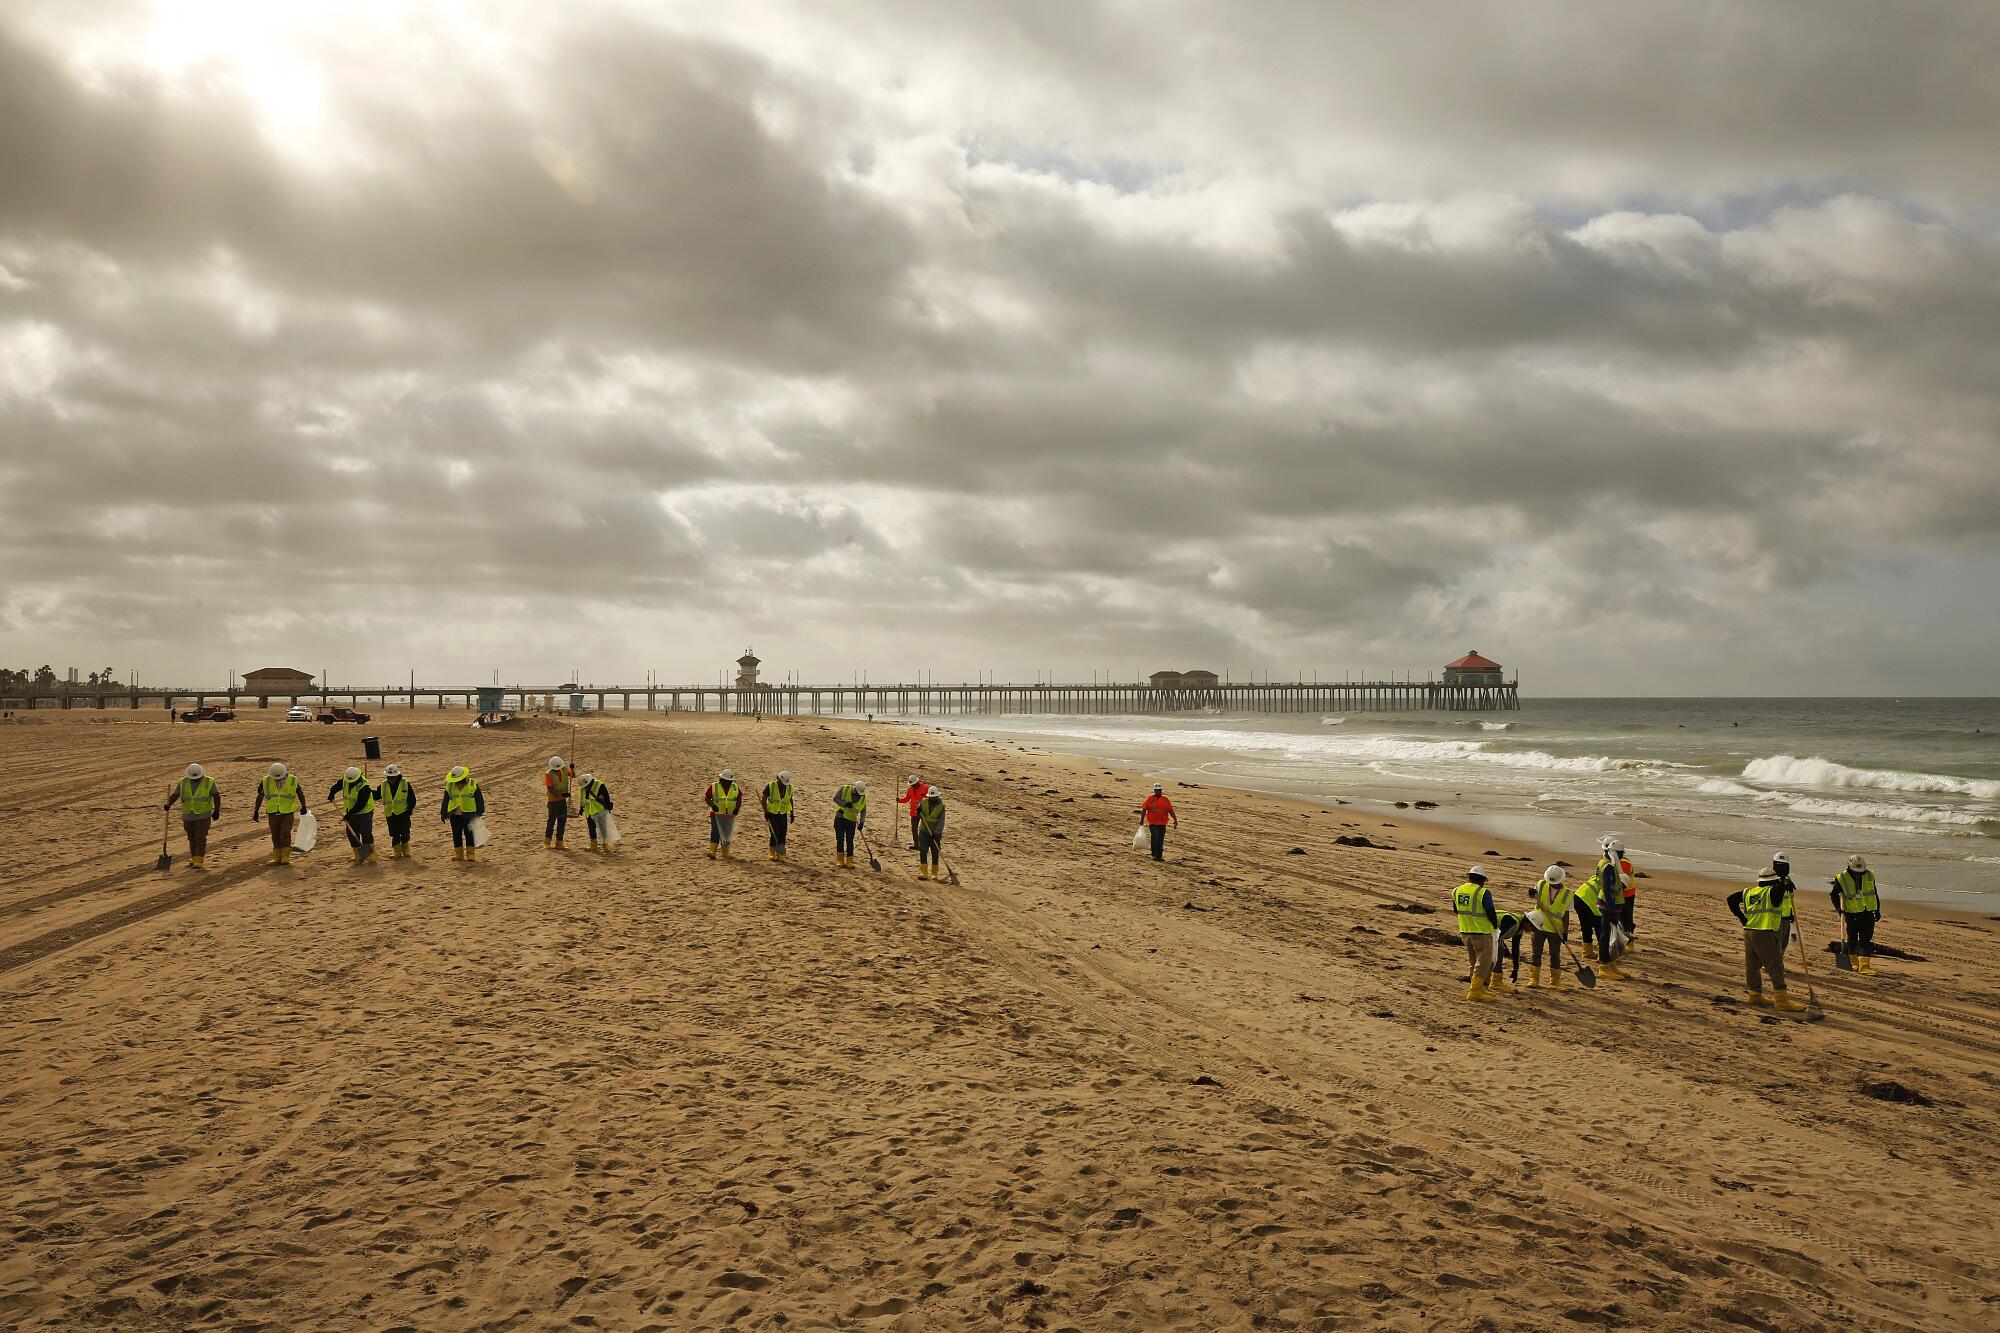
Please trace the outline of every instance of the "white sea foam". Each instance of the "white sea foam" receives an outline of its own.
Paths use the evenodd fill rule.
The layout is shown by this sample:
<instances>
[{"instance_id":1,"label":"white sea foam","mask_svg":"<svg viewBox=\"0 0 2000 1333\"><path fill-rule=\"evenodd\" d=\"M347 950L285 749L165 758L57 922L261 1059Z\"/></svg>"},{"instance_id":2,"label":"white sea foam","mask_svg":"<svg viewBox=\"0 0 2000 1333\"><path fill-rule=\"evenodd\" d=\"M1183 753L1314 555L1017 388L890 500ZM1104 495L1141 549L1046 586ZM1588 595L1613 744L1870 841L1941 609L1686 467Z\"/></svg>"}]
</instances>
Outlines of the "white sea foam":
<instances>
[{"instance_id":1,"label":"white sea foam","mask_svg":"<svg viewBox=\"0 0 2000 1333\"><path fill-rule=\"evenodd\" d=\"M1322 717L1320 721L1320 725L1329 727L1343 725L1346 721L1346 717Z\"/></svg>"},{"instance_id":2,"label":"white sea foam","mask_svg":"<svg viewBox=\"0 0 2000 1333\"><path fill-rule=\"evenodd\" d=\"M1515 724L1511 722L1480 721L1478 725L1483 731L1496 732L1512 730Z\"/></svg>"},{"instance_id":3,"label":"white sea foam","mask_svg":"<svg viewBox=\"0 0 2000 1333\"><path fill-rule=\"evenodd\" d=\"M1772 784L1829 788L1857 788L1923 794L1954 794L1986 799L2000 799L2000 781L1959 778L1951 776L1893 770L1852 768L1820 757L1803 758L1790 755L1775 755L1754 760L1744 766L1741 776L1748 781Z\"/></svg>"},{"instance_id":4,"label":"white sea foam","mask_svg":"<svg viewBox=\"0 0 2000 1333\"><path fill-rule=\"evenodd\" d=\"M1709 779L1701 782L1697 789L1703 794L1751 798L1758 798L1768 794L1760 789L1749 787L1728 779Z\"/></svg>"}]
</instances>

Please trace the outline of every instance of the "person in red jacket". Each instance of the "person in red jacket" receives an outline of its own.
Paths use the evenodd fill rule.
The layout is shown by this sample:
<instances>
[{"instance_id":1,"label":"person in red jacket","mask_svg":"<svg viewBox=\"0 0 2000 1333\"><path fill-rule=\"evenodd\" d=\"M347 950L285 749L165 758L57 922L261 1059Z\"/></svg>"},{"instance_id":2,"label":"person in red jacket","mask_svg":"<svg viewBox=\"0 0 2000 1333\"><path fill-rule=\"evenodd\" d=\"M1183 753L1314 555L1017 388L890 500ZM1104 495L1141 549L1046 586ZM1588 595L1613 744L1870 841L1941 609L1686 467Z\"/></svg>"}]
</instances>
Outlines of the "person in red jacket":
<instances>
[{"instance_id":1,"label":"person in red jacket","mask_svg":"<svg viewBox=\"0 0 2000 1333\"><path fill-rule=\"evenodd\" d=\"M1177 815L1171 802L1164 794L1162 784L1156 783L1140 809L1149 833L1152 859L1159 861L1163 860L1164 841L1169 823L1177 830L1178 824Z\"/></svg>"},{"instance_id":2,"label":"person in red jacket","mask_svg":"<svg viewBox=\"0 0 2000 1333\"><path fill-rule=\"evenodd\" d=\"M913 773L907 776L905 792L897 798L897 804L908 805L909 811L912 849L920 847L918 808L930 791L929 785L924 782L918 774Z\"/></svg>"}]
</instances>

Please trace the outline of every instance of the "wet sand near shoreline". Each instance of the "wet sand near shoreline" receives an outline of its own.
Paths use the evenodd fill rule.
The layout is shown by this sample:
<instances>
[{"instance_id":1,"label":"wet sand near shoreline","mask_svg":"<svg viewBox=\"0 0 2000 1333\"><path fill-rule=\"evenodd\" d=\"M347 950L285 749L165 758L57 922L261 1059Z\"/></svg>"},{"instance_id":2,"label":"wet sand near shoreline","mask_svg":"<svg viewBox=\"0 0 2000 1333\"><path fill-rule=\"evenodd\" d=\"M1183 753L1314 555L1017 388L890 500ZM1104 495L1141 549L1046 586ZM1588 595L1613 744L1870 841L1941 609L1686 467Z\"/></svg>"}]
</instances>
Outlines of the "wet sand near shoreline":
<instances>
[{"instance_id":1,"label":"wet sand near shoreline","mask_svg":"<svg viewBox=\"0 0 2000 1333\"><path fill-rule=\"evenodd\" d=\"M2000 921L1891 911L1877 939L1916 956L1861 980L1811 956L1822 1024L1741 1006L1740 934L1713 881L1658 873L1642 882L1633 980L1470 1005L1444 897L1475 858L1516 898L1552 855L1432 823L1169 782L1183 822L1163 866L1130 849L1142 776L996 739L852 722L615 714L581 724L579 762L611 783L627 845L612 859L542 849L539 769L571 736L554 720L473 733L462 715L418 711L370 725L419 785L415 861L354 867L329 819L317 853L274 869L246 798L270 758L291 762L315 799L360 750L359 729L246 722L195 727L72 714L0 727L0 1321L23 1328L1077 1328L1993 1327L2000 1303L1990 1164L2000 1137ZM792 864L765 862L761 821L742 821L737 862L707 862L699 790L725 762L751 786L789 767L804 797ZM153 870L165 790L190 758L210 766L228 802L205 871ZM920 883L892 802L898 776L914 767L946 787L956 886ZM441 772L463 760L486 784L496 841L478 865L454 864L435 812ZM871 830L886 873L832 867L830 791L856 773L872 786ZM1835 928L1824 894L1805 886L1803 932L1815 947Z\"/></svg>"}]
</instances>

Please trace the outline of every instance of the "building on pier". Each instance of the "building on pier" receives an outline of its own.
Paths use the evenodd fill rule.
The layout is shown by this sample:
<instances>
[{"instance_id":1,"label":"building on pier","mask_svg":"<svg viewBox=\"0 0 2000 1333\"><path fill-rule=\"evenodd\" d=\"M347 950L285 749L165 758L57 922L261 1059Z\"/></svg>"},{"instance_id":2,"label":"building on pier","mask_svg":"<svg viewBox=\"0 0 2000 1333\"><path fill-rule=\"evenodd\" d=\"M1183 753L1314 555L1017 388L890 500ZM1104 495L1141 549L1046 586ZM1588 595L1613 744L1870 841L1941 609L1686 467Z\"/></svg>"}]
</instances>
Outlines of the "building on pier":
<instances>
[{"instance_id":1,"label":"building on pier","mask_svg":"<svg viewBox=\"0 0 2000 1333\"><path fill-rule=\"evenodd\" d=\"M300 697L314 692L315 677L310 673L291 668L277 667L264 667L243 674L242 696L258 698L260 707L267 707L272 697L288 698L295 702Z\"/></svg>"},{"instance_id":2,"label":"building on pier","mask_svg":"<svg viewBox=\"0 0 2000 1333\"><path fill-rule=\"evenodd\" d=\"M1444 684L1448 686L1465 686L1496 687L1502 685L1505 671L1500 664L1481 655L1475 650L1444 667Z\"/></svg>"}]
</instances>

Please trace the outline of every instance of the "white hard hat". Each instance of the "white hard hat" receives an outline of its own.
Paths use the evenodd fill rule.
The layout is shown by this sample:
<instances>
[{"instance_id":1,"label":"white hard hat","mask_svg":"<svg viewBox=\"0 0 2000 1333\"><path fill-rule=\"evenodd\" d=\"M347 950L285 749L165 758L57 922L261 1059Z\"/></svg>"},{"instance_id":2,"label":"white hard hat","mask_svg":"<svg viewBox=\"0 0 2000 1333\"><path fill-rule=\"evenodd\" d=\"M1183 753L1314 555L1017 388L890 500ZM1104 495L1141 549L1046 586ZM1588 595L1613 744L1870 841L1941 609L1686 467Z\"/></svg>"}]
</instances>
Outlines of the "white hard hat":
<instances>
[{"instance_id":1,"label":"white hard hat","mask_svg":"<svg viewBox=\"0 0 2000 1333\"><path fill-rule=\"evenodd\" d=\"M401 776L401 771L398 765L391 763L386 766L384 772L386 777L397 777Z\"/></svg>"},{"instance_id":2,"label":"white hard hat","mask_svg":"<svg viewBox=\"0 0 2000 1333\"><path fill-rule=\"evenodd\" d=\"M1847 867L1850 871L1863 872L1868 869L1867 862L1863 856L1857 854L1848 858Z\"/></svg>"},{"instance_id":3,"label":"white hard hat","mask_svg":"<svg viewBox=\"0 0 2000 1333\"><path fill-rule=\"evenodd\" d=\"M1474 878L1483 879L1487 878L1487 870L1481 865L1473 865L1467 872L1468 878Z\"/></svg>"},{"instance_id":4,"label":"white hard hat","mask_svg":"<svg viewBox=\"0 0 2000 1333\"><path fill-rule=\"evenodd\" d=\"M941 788L933 785L928 788L928 798L934 798L942 803L943 796Z\"/></svg>"},{"instance_id":5,"label":"white hard hat","mask_svg":"<svg viewBox=\"0 0 2000 1333\"><path fill-rule=\"evenodd\" d=\"M910 773L907 778L907 784L913 786L919 783L921 780L919 775L915 773Z\"/></svg>"},{"instance_id":6,"label":"white hard hat","mask_svg":"<svg viewBox=\"0 0 2000 1333\"><path fill-rule=\"evenodd\" d=\"M776 774L776 779L780 784L789 785L791 779L788 771L780 771Z\"/></svg>"},{"instance_id":7,"label":"white hard hat","mask_svg":"<svg viewBox=\"0 0 2000 1333\"><path fill-rule=\"evenodd\" d=\"M1772 853L1771 863L1773 867L1784 866L1788 867L1790 863L1788 857L1783 851Z\"/></svg>"},{"instance_id":8,"label":"white hard hat","mask_svg":"<svg viewBox=\"0 0 2000 1333\"><path fill-rule=\"evenodd\" d=\"M1155 792L1163 792L1163 784L1159 783L1154 783L1152 789Z\"/></svg>"},{"instance_id":9,"label":"white hard hat","mask_svg":"<svg viewBox=\"0 0 2000 1333\"><path fill-rule=\"evenodd\" d=\"M351 781L358 779L362 776L361 772L358 768L350 766L345 771L344 776L346 780Z\"/></svg>"},{"instance_id":10,"label":"white hard hat","mask_svg":"<svg viewBox=\"0 0 2000 1333\"><path fill-rule=\"evenodd\" d=\"M856 780L851 784L857 794L866 794L867 788L866 782L861 780Z\"/></svg>"},{"instance_id":11,"label":"white hard hat","mask_svg":"<svg viewBox=\"0 0 2000 1333\"><path fill-rule=\"evenodd\" d=\"M548 761L548 768L553 771L560 770L565 767L564 759L560 756L551 756Z\"/></svg>"},{"instance_id":12,"label":"white hard hat","mask_svg":"<svg viewBox=\"0 0 2000 1333\"><path fill-rule=\"evenodd\" d=\"M1547 868L1544 877L1546 882L1552 885L1560 885L1566 881L1566 872L1563 866L1557 865L1552 865Z\"/></svg>"},{"instance_id":13,"label":"white hard hat","mask_svg":"<svg viewBox=\"0 0 2000 1333\"><path fill-rule=\"evenodd\" d=\"M587 786L594 780L594 774L585 771L580 778L581 782Z\"/></svg>"},{"instance_id":14,"label":"white hard hat","mask_svg":"<svg viewBox=\"0 0 2000 1333\"><path fill-rule=\"evenodd\" d=\"M190 763L185 770L185 776L189 779L200 779L204 774L204 770L199 763Z\"/></svg>"},{"instance_id":15,"label":"white hard hat","mask_svg":"<svg viewBox=\"0 0 2000 1333\"><path fill-rule=\"evenodd\" d=\"M468 769L462 765L457 765L449 769L446 776L448 780L455 781L461 780L470 775Z\"/></svg>"},{"instance_id":16,"label":"white hard hat","mask_svg":"<svg viewBox=\"0 0 2000 1333\"><path fill-rule=\"evenodd\" d=\"M268 772L270 776L274 778L281 778L285 776L287 771L285 765L281 762L275 762L270 765Z\"/></svg>"},{"instance_id":17,"label":"white hard hat","mask_svg":"<svg viewBox=\"0 0 2000 1333\"><path fill-rule=\"evenodd\" d=\"M734 776L733 770L729 768L723 768L719 774L719 779L723 781L734 781Z\"/></svg>"}]
</instances>

